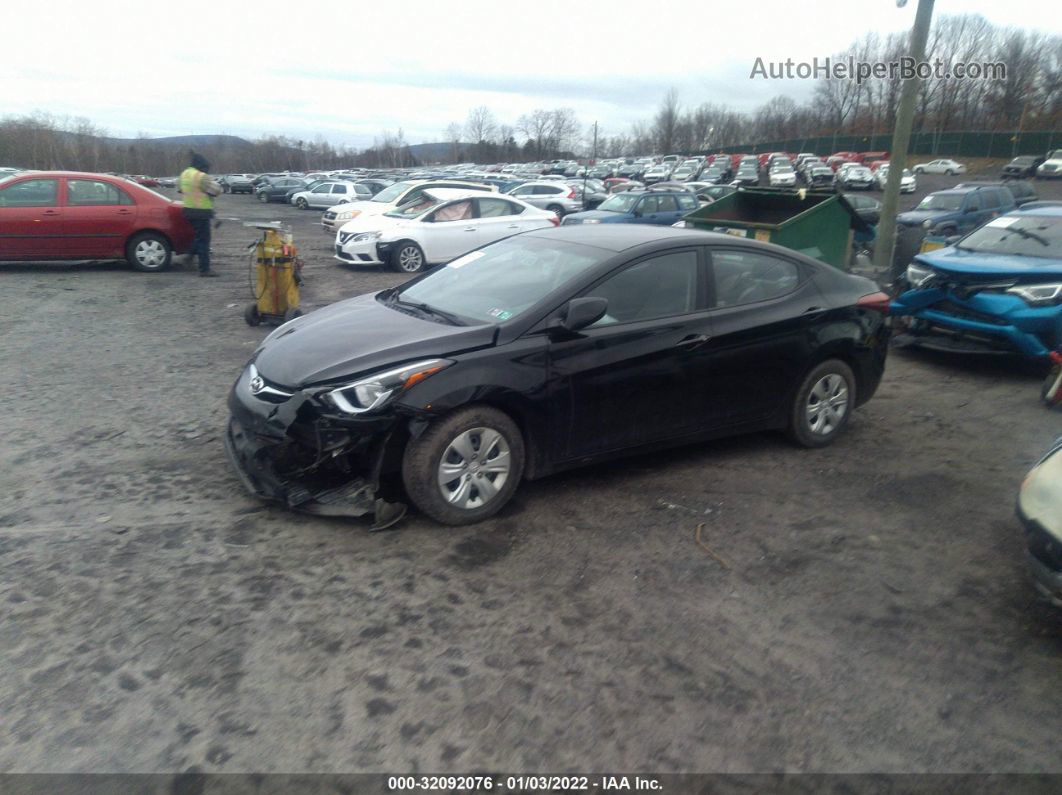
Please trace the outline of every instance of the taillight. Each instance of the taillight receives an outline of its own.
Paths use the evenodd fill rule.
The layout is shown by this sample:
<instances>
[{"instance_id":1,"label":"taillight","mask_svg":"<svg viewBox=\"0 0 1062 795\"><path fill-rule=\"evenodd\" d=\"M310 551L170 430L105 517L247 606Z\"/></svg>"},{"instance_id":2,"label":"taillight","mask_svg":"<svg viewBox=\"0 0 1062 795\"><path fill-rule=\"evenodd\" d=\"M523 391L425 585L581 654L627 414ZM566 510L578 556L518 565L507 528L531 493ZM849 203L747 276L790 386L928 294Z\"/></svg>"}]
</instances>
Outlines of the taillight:
<instances>
[{"instance_id":1,"label":"taillight","mask_svg":"<svg viewBox=\"0 0 1062 795\"><path fill-rule=\"evenodd\" d=\"M856 305L862 308L880 312L888 316L890 309L890 298L885 292L877 292L865 295L858 300Z\"/></svg>"},{"instance_id":2,"label":"taillight","mask_svg":"<svg viewBox=\"0 0 1062 795\"><path fill-rule=\"evenodd\" d=\"M560 225L561 221L559 217L555 213L549 219L552 224L556 227Z\"/></svg>"},{"instance_id":3,"label":"taillight","mask_svg":"<svg viewBox=\"0 0 1062 795\"><path fill-rule=\"evenodd\" d=\"M568 199L576 199L577 197L576 191L572 188L567 196Z\"/></svg>"}]
</instances>

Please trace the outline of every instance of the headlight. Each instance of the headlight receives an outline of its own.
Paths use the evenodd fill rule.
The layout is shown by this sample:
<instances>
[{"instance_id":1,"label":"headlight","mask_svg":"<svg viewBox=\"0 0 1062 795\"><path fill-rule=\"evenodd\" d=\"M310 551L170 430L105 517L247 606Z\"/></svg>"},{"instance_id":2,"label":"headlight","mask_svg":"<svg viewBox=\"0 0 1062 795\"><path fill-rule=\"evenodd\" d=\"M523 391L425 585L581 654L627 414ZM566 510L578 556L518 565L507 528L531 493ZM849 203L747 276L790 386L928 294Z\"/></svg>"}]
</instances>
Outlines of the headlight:
<instances>
[{"instance_id":1,"label":"headlight","mask_svg":"<svg viewBox=\"0 0 1062 795\"><path fill-rule=\"evenodd\" d=\"M930 229L934 225L932 220L930 219L925 220L922 225L924 229Z\"/></svg>"},{"instance_id":2,"label":"headlight","mask_svg":"<svg viewBox=\"0 0 1062 795\"><path fill-rule=\"evenodd\" d=\"M381 237L382 233L378 231L359 233L352 238L352 242L364 242L376 240Z\"/></svg>"},{"instance_id":3,"label":"headlight","mask_svg":"<svg viewBox=\"0 0 1062 795\"><path fill-rule=\"evenodd\" d=\"M336 214L334 221L345 221L350 220L353 216L352 212L348 211L344 211Z\"/></svg>"},{"instance_id":4,"label":"headlight","mask_svg":"<svg viewBox=\"0 0 1062 795\"><path fill-rule=\"evenodd\" d=\"M392 397L400 394L426 378L453 364L451 360L433 359L418 362L372 376L329 391L325 393L330 402L345 413L354 414L365 413L381 406Z\"/></svg>"},{"instance_id":5,"label":"headlight","mask_svg":"<svg viewBox=\"0 0 1062 795\"><path fill-rule=\"evenodd\" d=\"M934 274L932 269L924 267L914 263L910 263L906 271L906 279L913 288L917 288Z\"/></svg>"},{"instance_id":6,"label":"headlight","mask_svg":"<svg viewBox=\"0 0 1062 795\"><path fill-rule=\"evenodd\" d=\"M1020 297L1032 306L1047 306L1062 303L1062 283L1042 283L1044 284L1020 285L1009 288L1006 292Z\"/></svg>"}]
</instances>

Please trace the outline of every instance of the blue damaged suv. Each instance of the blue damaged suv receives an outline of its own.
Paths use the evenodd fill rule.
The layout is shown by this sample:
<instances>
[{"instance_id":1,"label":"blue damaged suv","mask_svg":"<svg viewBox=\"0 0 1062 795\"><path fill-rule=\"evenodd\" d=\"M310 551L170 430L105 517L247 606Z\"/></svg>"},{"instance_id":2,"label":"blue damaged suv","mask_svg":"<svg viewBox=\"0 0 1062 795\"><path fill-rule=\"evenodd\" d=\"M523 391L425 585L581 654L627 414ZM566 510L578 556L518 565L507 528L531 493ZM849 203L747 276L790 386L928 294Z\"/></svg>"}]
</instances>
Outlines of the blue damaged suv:
<instances>
[{"instance_id":1,"label":"blue damaged suv","mask_svg":"<svg viewBox=\"0 0 1062 795\"><path fill-rule=\"evenodd\" d=\"M916 255L906 271L906 282L911 287L892 302L892 312L905 332L896 341L955 351L1017 352L1031 358L1045 359L1062 347L1062 202L1035 202L994 219L947 247Z\"/></svg>"}]
</instances>

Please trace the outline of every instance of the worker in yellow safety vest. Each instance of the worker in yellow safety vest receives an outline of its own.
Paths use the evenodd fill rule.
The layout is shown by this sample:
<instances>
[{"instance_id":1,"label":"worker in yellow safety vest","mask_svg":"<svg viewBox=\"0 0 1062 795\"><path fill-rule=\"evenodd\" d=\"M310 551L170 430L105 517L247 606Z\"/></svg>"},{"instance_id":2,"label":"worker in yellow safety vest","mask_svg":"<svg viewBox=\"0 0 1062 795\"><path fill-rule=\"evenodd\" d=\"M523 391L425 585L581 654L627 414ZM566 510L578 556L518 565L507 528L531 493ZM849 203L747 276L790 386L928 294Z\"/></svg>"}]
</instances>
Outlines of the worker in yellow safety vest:
<instances>
[{"instance_id":1,"label":"worker in yellow safety vest","mask_svg":"<svg viewBox=\"0 0 1062 795\"><path fill-rule=\"evenodd\" d=\"M221 186L208 176L209 163L202 155L192 152L189 166L180 174L177 191L183 195L183 214L194 229L195 235L190 257L199 256L199 276L204 277L211 277L219 275L210 268L211 222L214 215L213 198L223 192Z\"/></svg>"}]
</instances>

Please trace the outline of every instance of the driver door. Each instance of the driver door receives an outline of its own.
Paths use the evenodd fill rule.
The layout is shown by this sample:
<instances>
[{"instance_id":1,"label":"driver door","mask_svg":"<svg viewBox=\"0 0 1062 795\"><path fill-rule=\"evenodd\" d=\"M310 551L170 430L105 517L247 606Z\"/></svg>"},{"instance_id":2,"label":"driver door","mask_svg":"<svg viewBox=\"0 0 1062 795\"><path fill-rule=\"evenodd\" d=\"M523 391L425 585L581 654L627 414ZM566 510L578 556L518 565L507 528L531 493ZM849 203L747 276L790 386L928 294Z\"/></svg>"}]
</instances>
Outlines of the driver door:
<instances>
[{"instance_id":1,"label":"driver door","mask_svg":"<svg viewBox=\"0 0 1062 795\"><path fill-rule=\"evenodd\" d=\"M423 225L424 234L423 249L428 262L434 263L448 262L479 246L482 241L478 220L475 216L474 200L470 199L463 199L458 201L448 203L433 212Z\"/></svg>"}]
</instances>

